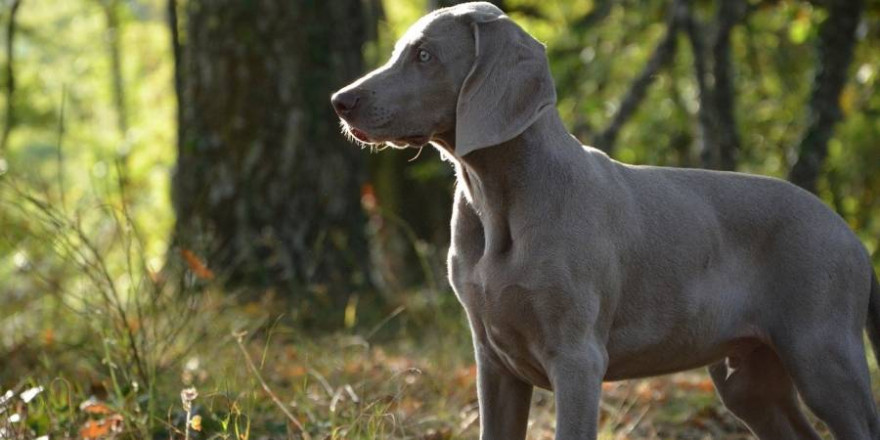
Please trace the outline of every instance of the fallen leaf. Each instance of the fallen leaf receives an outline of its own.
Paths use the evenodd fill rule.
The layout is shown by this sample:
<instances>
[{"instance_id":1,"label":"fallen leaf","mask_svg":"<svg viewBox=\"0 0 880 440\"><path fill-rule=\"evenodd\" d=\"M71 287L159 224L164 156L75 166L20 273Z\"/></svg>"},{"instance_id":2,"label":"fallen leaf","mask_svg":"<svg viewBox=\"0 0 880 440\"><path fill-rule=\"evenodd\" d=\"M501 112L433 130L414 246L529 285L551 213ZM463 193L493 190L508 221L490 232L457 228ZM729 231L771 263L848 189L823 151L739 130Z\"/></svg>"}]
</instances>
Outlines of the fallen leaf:
<instances>
[{"instance_id":1,"label":"fallen leaf","mask_svg":"<svg viewBox=\"0 0 880 440\"><path fill-rule=\"evenodd\" d=\"M93 414L114 414L115 412L103 402L96 399L94 397L90 397L90 398L80 404L80 410L86 413Z\"/></svg>"},{"instance_id":2,"label":"fallen leaf","mask_svg":"<svg viewBox=\"0 0 880 440\"><path fill-rule=\"evenodd\" d=\"M419 438L421 440L446 440L452 438L452 433L451 429L447 428L442 428L438 430L432 429L428 429L427 433Z\"/></svg>"},{"instance_id":3,"label":"fallen leaf","mask_svg":"<svg viewBox=\"0 0 880 440\"><path fill-rule=\"evenodd\" d=\"M181 254L190 270L195 274L197 278L205 280L211 280L214 278L214 274L201 259L188 249L181 249Z\"/></svg>"},{"instance_id":4,"label":"fallen leaf","mask_svg":"<svg viewBox=\"0 0 880 440\"><path fill-rule=\"evenodd\" d=\"M697 391L711 393L715 391L714 385L711 380L707 378L708 379L696 380L678 380L674 382L677 387L684 390L691 391Z\"/></svg>"},{"instance_id":5,"label":"fallen leaf","mask_svg":"<svg viewBox=\"0 0 880 440\"><path fill-rule=\"evenodd\" d=\"M472 365L465 367L459 368L455 373L454 379L457 386L462 387L469 387L475 383L477 374L476 365L472 363Z\"/></svg>"},{"instance_id":6,"label":"fallen leaf","mask_svg":"<svg viewBox=\"0 0 880 440\"><path fill-rule=\"evenodd\" d=\"M300 365L295 365L288 368L286 374L289 377L295 378L304 376L307 374L307 370L304 366Z\"/></svg>"},{"instance_id":7,"label":"fallen leaf","mask_svg":"<svg viewBox=\"0 0 880 440\"><path fill-rule=\"evenodd\" d=\"M424 403L420 400L409 396L407 396L396 402L397 409L402 412L406 415L410 415L422 407Z\"/></svg>"},{"instance_id":8,"label":"fallen leaf","mask_svg":"<svg viewBox=\"0 0 880 440\"><path fill-rule=\"evenodd\" d=\"M42 338L43 336L43 341L46 346L50 346L54 344L55 338L54 330L51 328L47 328L43 331Z\"/></svg>"},{"instance_id":9,"label":"fallen leaf","mask_svg":"<svg viewBox=\"0 0 880 440\"><path fill-rule=\"evenodd\" d=\"M95 440L107 437L121 431L124 418L120 414L115 414L99 420L89 420L84 423L79 432L80 436L83 440Z\"/></svg>"},{"instance_id":10,"label":"fallen leaf","mask_svg":"<svg viewBox=\"0 0 880 440\"><path fill-rule=\"evenodd\" d=\"M369 183L366 183L361 186L361 201L362 205L366 211L370 212L375 210L377 205L377 201L373 185Z\"/></svg>"}]
</instances>

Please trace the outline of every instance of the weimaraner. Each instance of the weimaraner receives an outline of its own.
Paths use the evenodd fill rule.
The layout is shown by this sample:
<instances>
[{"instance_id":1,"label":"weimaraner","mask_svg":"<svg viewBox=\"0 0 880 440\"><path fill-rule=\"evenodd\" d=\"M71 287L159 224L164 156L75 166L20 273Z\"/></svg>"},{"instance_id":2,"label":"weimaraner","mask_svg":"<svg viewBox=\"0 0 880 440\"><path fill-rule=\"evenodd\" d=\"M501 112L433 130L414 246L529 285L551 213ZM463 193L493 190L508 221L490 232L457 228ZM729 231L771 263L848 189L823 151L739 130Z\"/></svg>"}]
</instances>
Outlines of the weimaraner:
<instances>
[{"instance_id":1,"label":"weimaraner","mask_svg":"<svg viewBox=\"0 0 880 440\"><path fill-rule=\"evenodd\" d=\"M867 252L843 220L812 195L782 180L727 172L626 165L580 143L567 132L555 107L556 95L543 46L491 4L479 2L433 11L413 25L397 44L388 63L334 94L331 100L347 132L362 143L418 147L430 142L455 165L457 177L448 265L451 283L470 320L477 364L482 440L524 440L533 386L555 390L558 440L596 439L601 382L658 375L706 365L724 404L762 440L819 439L799 407L798 395L840 440L880 439L880 419L873 399L862 331L866 328L875 348L880 340L880 289Z\"/></svg>"}]
</instances>

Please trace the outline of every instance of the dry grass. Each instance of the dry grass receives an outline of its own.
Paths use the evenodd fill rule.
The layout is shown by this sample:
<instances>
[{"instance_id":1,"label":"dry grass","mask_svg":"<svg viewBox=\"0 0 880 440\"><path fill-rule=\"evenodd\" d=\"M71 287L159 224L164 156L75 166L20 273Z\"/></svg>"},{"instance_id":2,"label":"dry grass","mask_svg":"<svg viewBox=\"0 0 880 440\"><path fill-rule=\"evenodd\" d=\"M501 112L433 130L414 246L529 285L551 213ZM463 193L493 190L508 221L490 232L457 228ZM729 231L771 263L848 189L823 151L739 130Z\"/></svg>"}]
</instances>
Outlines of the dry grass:
<instances>
[{"instance_id":1,"label":"dry grass","mask_svg":"<svg viewBox=\"0 0 880 440\"><path fill-rule=\"evenodd\" d=\"M385 336L383 343L371 343L356 331L313 337L269 311L279 307L261 302L228 309L221 298L205 299L202 312L215 323L188 355L162 368L153 395L155 405L146 405L144 391L130 388L117 395L109 370L78 370L55 364L27 379L19 390L41 385L46 388L26 405L13 398L2 415L8 438L29 438L51 434L53 438L89 438L87 434L103 434L91 438L144 438L145 432L154 438L245 439L306 438L296 425L301 424L311 439L477 439L479 430L474 367L470 359L467 335L463 328L450 331L449 326L463 324L453 309L446 310L437 326L420 335ZM689 372L655 379L604 384L601 439L749 439L743 427L721 407L704 373ZM554 432L554 406L551 392L537 391L533 399L529 439L552 440ZM199 391L188 412L178 397L181 389L192 387ZM240 349L233 331L248 330ZM22 422L8 423L10 413L22 414ZM198 419L198 430L187 428L187 419ZM251 361L257 373L247 366ZM145 415L149 407L157 409Z\"/></svg>"}]
</instances>

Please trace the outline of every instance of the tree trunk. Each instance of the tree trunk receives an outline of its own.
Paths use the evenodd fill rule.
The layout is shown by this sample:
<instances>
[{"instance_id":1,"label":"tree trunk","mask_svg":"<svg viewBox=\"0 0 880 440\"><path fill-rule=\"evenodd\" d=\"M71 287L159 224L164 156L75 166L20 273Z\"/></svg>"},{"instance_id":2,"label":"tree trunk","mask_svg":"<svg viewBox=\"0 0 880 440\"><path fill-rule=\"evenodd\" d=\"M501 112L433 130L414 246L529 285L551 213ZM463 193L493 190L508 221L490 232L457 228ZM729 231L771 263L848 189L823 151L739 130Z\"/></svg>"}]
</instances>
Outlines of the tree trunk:
<instances>
[{"instance_id":1,"label":"tree trunk","mask_svg":"<svg viewBox=\"0 0 880 440\"><path fill-rule=\"evenodd\" d=\"M122 31L120 20L120 5L118 0L101 0L99 3L105 15L107 30L107 49L110 60L110 74L112 81L112 93L114 105L117 114L116 119L118 133L123 139L127 134L129 125L123 73L122 68L122 51L121 47Z\"/></svg>"},{"instance_id":2,"label":"tree trunk","mask_svg":"<svg viewBox=\"0 0 880 440\"><path fill-rule=\"evenodd\" d=\"M733 65L731 58L731 33L733 29L746 15L748 4L743 0L720 0L717 5L716 22L717 28L714 40L711 48L713 61L713 75L714 79L712 96L715 109L715 121L718 134L718 144L715 150L712 163L718 169L732 171L736 169L737 157L740 147L740 138L735 116L735 93Z\"/></svg>"},{"instance_id":3,"label":"tree trunk","mask_svg":"<svg viewBox=\"0 0 880 440\"><path fill-rule=\"evenodd\" d=\"M736 169L736 158L740 145L740 138L736 123L734 111L735 103L733 77L733 65L731 60L730 35L733 29L748 14L748 4L743 0L718 0L716 7L716 19L711 26L701 24L697 19L693 10L689 11L685 29L692 48L696 81L698 85L700 106L698 115L701 162L704 168L732 171ZM710 43L707 45L703 38L709 36Z\"/></svg>"},{"instance_id":4,"label":"tree trunk","mask_svg":"<svg viewBox=\"0 0 880 440\"><path fill-rule=\"evenodd\" d=\"M183 94L181 101L179 157L172 188L177 220L174 245L206 259L211 270L219 272L232 285L278 287L301 294L303 287L342 302L350 289L367 284L367 250L359 192L365 176L365 155L343 138L329 102L330 93L362 73L362 46L366 39L361 0L305 1L269 0L191 0L186 2L185 41L181 49L180 84Z\"/></svg>"},{"instance_id":5,"label":"tree trunk","mask_svg":"<svg viewBox=\"0 0 880 440\"><path fill-rule=\"evenodd\" d=\"M862 0L830 0L827 4L828 16L819 29L819 40L817 44L817 57L814 80L809 104L807 128L800 142L798 159L789 175L790 181L811 192L816 193L818 177L821 172L834 126L842 117L839 102L839 98L847 79L848 68L852 60L856 39L856 31L863 7Z\"/></svg>"}]
</instances>

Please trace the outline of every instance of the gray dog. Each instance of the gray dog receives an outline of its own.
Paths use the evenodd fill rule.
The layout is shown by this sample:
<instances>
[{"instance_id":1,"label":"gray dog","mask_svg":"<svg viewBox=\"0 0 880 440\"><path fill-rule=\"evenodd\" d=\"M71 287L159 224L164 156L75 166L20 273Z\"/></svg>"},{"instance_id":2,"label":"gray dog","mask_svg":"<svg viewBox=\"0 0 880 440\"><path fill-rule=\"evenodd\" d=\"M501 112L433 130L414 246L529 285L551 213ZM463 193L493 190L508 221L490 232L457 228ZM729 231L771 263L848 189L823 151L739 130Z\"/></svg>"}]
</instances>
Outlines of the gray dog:
<instances>
[{"instance_id":1,"label":"gray dog","mask_svg":"<svg viewBox=\"0 0 880 440\"><path fill-rule=\"evenodd\" d=\"M814 196L782 180L734 173L624 165L577 141L566 131L555 107L556 97L543 46L490 3L470 3L431 12L408 30L385 65L334 94L331 101L350 135L365 144L389 143L399 147L433 144L456 166L457 182L448 265L450 282L466 310L472 330L477 365L482 440L519 440L525 438L533 385L556 391L557 440L596 439L602 381L646 377L707 365L723 403L761 439L819 439L800 409L797 394L840 440L880 439L880 419L872 396L862 331L866 328L875 348L880 340L880 290L867 253L845 223Z\"/></svg>"}]
</instances>

